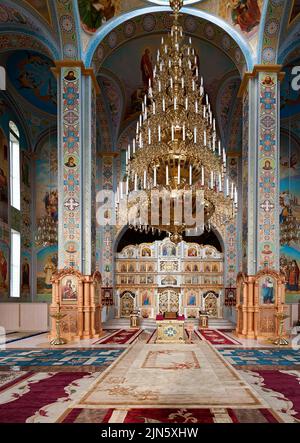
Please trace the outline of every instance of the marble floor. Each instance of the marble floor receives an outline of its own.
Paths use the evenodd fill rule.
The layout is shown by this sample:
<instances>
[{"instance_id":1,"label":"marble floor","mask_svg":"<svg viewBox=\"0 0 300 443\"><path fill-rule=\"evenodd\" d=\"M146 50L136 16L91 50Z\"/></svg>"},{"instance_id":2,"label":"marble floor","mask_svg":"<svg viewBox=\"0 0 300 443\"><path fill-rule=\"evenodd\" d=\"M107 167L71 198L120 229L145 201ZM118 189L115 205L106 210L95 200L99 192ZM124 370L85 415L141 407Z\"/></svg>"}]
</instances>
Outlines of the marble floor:
<instances>
[{"instance_id":1,"label":"marble floor","mask_svg":"<svg viewBox=\"0 0 300 443\"><path fill-rule=\"evenodd\" d=\"M212 344L200 334L193 334L192 342L180 345L156 345L154 331L147 330L136 334L133 342L118 345L109 340L104 340L109 344L98 344L96 340L87 340L67 344L58 348L49 346L48 333L13 332L6 336L6 343L0 347L0 423L13 422L55 422L78 423L86 422L101 423L169 422L178 423L247 423L300 422L300 363L299 354L290 348L278 349L269 341L261 341L237 339L234 334L227 331L223 334L232 341L233 345ZM104 336L110 338L119 334L115 330L105 330Z\"/></svg>"}]
</instances>

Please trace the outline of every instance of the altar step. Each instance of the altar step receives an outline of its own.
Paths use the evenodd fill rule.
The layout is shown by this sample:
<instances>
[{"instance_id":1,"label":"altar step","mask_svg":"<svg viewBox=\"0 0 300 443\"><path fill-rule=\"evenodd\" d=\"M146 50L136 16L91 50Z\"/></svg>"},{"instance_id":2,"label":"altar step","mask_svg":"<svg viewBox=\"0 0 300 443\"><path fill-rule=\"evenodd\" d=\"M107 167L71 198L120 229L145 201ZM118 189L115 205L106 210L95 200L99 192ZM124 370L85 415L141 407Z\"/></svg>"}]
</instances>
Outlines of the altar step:
<instances>
[{"instance_id":1,"label":"altar step","mask_svg":"<svg viewBox=\"0 0 300 443\"><path fill-rule=\"evenodd\" d=\"M117 319L112 319L104 323L103 324L103 329L126 329L130 328L130 320L125 318L119 318ZM235 325L227 319L209 319L208 326L211 329L227 330L231 330L235 329ZM140 325L142 329L148 330L152 330L156 329L156 323L155 319L142 319ZM196 328L199 324L199 319L192 320L188 320L194 322Z\"/></svg>"}]
</instances>

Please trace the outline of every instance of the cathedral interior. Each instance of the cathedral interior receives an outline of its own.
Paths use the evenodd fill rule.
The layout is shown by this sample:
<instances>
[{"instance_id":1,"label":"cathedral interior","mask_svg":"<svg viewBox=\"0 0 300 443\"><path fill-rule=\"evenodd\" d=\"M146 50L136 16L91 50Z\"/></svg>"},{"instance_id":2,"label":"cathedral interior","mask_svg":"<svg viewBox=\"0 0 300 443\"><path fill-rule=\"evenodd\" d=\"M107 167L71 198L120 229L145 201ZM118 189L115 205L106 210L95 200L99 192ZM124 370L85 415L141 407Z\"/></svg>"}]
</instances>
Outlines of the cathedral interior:
<instances>
[{"instance_id":1,"label":"cathedral interior","mask_svg":"<svg viewBox=\"0 0 300 443\"><path fill-rule=\"evenodd\" d=\"M300 423L300 9L300 0L4 0L0 2L0 423Z\"/></svg>"}]
</instances>

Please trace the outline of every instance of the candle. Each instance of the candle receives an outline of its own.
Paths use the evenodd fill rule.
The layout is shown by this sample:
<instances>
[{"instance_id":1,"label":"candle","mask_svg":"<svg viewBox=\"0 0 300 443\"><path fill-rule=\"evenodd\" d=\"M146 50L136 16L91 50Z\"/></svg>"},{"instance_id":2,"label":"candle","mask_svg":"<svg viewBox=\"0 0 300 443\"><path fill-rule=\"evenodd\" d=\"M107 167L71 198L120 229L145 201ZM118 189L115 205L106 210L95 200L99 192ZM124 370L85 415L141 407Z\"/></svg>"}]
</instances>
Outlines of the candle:
<instances>
[{"instance_id":1,"label":"candle","mask_svg":"<svg viewBox=\"0 0 300 443\"><path fill-rule=\"evenodd\" d=\"M158 139L160 143L161 141L161 127L159 124L158 129Z\"/></svg>"},{"instance_id":2,"label":"candle","mask_svg":"<svg viewBox=\"0 0 300 443\"><path fill-rule=\"evenodd\" d=\"M144 189L146 189L147 183L147 174L145 169L144 171Z\"/></svg>"},{"instance_id":3,"label":"candle","mask_svg":"<svg viewBox=\"0 0 300 443\"><path fill-rule=\"evenodd\" d=\"M133 139L133 154L135 154L136 148L136 141L137 140Z\"/></svg>"},{"instance_id":4,"label":"candle","mask_svg":"<svg viewBox=\"0 0 300 443\"><path fill-rule=\"evenodd\" d=\"M169 185L169 172L168 165L166 165L166 185Z\"/></svg>"},{"instance_id":5,"label":"candle","mask_svg":"<svg viewBox=\"0 0 300 443\"><path fill-rule=\"evenodd\" d=\"M126 184L126 195L128 195L129 191L129 178L127 175ZM123 182L122 185L123 187Z\"/></svg>"},{"instance_id":6,"label":"candle","mask_svg":"<svg viewBox=\"0 0 300 443\"><path fill-rule=\"evenodd\" d=\"M162 105L163 107L163 112L165 112L165 98L163 97Z\"/></svg>"},{"instance_id":7,"label":"candle","mask_svg":"<svg viewBox=\"0 0 300 443\"><path fill-rule=\"evenodd\" d=\"M204 172L204 168L202 165L201 172L201 185L204 186L205 175Z\"/></svg>"},{"instance_id":8,"label":"candle","mask_svg":"<svg viewBox=\"0 0 300 443\"><path fill-rule=\"evenodd\" d=\"M189 185L192 186L192 165L190 165L189 170Z\"/></svg>"},{"instance_id":9,"label":"candle","mask_svg":"<svg viewBox=\"0 0 300 443\"><path fill-rule=\"evenodd\" d=\"M180 185L180 161L178 164L178 185Z\"/></svg>"},{"instance_id":10,"label":"candle","mask_svg":"<svg viewBox=\"0 0 300 443\"><path fill-rule=\"evenodd\" d=\"M137 190L137 174L135 174L134 184L134 188L136 192Z\"/></svg>"},{"instance_id":11,"label":"candle","mask_svg":"<svg viewBox=\"0 0 300 443\"><path fill-rule=\"evenodd\" d=\"M148 143L150 146L151 142L151 129L149 126L148 131Z\"/></svg>"},{"instance_id":12,"label":"candle","mask_svg":"<svg viewBox=\"0 0 300 443\"><path fill-rule=\"evenodd\" d=\"M204 146L207 146L207 137L206 130L204 130Z\"/></svg>"},{"instance_id":13,"label":"candle","mask_svg":"<svg viewBox=\"0 0 300 443\"><path fill-rule=\"evenodd\" d=\"M174 97L174 110L177 110L177 97Z\"/></svg>"},{"instance_id":14,"label":"candle","mask_svg":"<svg viewBox=\"0 0 300 443\"><path fill-rule=\"evenodd\" d=\"M157 183L157 174L156 167L154 167L154 187L156 187Z\"/></svg>"},{"instance_id":15,"label":"candle","mask_svg":"<svg viewBox=\"0 0 300 443\"><path fill-rule=\"evenodd\" d=\"M196 145L197 141L197 129L195 126L194 131L194 142Z\"/></svg>"},{"instance_id":16,"label":"candle","mask_svg":"<svg viewBox=\"0 0 300 443\"><path fill-rule=\"evenodd\" d=\"M187 112L188 110L188 97L186 97L185 102L185 108Z\"/></svg>"},{"instance_id":17,"label":"candle","mask_svg":"<svg viewBox=\"0 0 300 443\"><path fill-rule=\"evenodd\" d=\"M120 182L120 199L123 199L123 184L124 183ZM128 178L127 179L128 181Z\"/></svg>"},{"instance_id":18,"label":"candle","mask_svg":"<svg viewBox=\"0 0 300 443\"><path fill-rule=\"evenodd\" d=\"M195 111L198 115L198 102L196 99L195 106Z\"/></svg>"},{"instance_id":19,"label":"candle","mask_svg":"<svg viewBox=\"0 0 300 443\"><path fill-rule=\"evenodd\" d=\"M172 141L174 141L174 125L172 125L171 130L172 137Z\"/></svg>"},{"instance_id":20,"label":"candle","mask_svg":"<svg viewBox=\"0 0 300 443\"><path fill-rule=\"evenodd\" d=\"M206 104L208 107L209 103L208 96L206 93Z\"/></svg>"},{"instance_id":21,"label":"candle","mask_svg":"<svg viewBox=\"0 0 300 443\"><path fill-rule=\"evenodd\" d=\"M226 195L229 196L229 180L227 177L226 182Z\"/></svg>"},{"instance_id":22,"label":"candle","mask_svg":"<svg viewBox=\"0 0 300 443\"><path fill-rule=\"evenodd\" d=\"M184 124L183 126L183 141L185 141L186 137L186 129Z\"/></svg>"},{"instance_id":23,"label":"candle","mask_svg":"<svg viewBox=\"0 0 300 443\"><path fill-rule=\"evenodd\" d=\"M215 172L211 171L211 188L215 187L214 186L214 173Z\"/></svg>"},{"instance_id":24,"label":"candle","mask_svg":"<svg viewBox=\"0 0 300 443\"><path fill-rule=\"evenodd\" d=\"M130 145L128 145L128 160L130 160Z\"/></svg>"},{"instance_id":25,"label":"candle","mask_svg":"<svg viewBox=\"0 0 300 443\"><path fill-rule=\"evenodd\" d=\"M128 165L128 153L126 149L126 165Z\"/></svg>"},{"instance_id":26,"label":"candle","mask_svg":"<svg viewBox=\"0 0 300 443\"><path fill-rule=\"evenodd\" d=\"M218 144L218 151L220 157L221 155L221 142L219 139Z\"/></svg>"}]
</instances>

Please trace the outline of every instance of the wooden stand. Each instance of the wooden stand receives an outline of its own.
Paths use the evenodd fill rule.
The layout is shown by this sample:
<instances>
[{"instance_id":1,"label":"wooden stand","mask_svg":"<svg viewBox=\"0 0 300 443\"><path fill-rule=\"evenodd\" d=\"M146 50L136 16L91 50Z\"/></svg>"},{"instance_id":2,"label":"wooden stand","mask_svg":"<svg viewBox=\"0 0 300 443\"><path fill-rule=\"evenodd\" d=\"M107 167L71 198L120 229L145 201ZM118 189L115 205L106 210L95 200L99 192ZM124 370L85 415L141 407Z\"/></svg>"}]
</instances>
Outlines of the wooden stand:
<instances>
[{"instance_id":1,"label":"wooden stand","mask_svg":"<svg viewBox=\"0 0 300 443\"><path fill-rule=\"evenodd\" d=\"M101 319L101 312L102 308L101 301L101 275L97 272L90 276L85 276L73 269L67 269L59 272L52 277L52 303L50 307L50 312L52 319L52 325L49 339L52 340L56 337L56 324L55 315L59 312L65 317L61 319L60 336L71 341L92 338L97 338L102 334Z\"/></svg>"},{"instance_id":2,"label":"wooden stand","mask_svg":"<svg viewBox=\"0 0 300 443\"><path fill-rule=\"evenodd\" d=\"M236 307L237 313L237 323L236 332L239 337L249 339L256 339L260 337L270 338L278 334L278 323L275 317L286 310L285 301L285 277L281 274L274 271L265 269L261 271L255 276L250 276L240 273L237 278L237 303Z\"/></svg>"}]
</instances>

